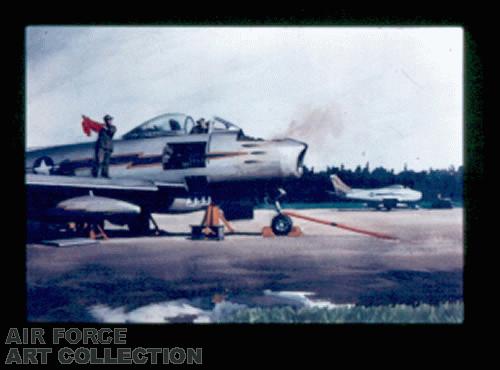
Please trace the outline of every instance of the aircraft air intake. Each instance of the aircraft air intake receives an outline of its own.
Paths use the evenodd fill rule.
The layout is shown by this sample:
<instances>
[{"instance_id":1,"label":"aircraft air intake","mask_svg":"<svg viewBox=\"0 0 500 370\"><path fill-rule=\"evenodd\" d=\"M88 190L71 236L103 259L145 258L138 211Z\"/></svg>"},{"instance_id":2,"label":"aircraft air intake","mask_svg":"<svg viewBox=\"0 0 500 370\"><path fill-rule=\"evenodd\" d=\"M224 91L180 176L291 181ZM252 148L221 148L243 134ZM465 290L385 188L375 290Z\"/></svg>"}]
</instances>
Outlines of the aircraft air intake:
<instances>
[{"instance_id":1,"label":"aircraft air intake","mask_svg":"<svg viewBox=\"0 0 500 370\"><path fill-rule=\"evenodd\" d=\"M307 151L308 146L306 143L293 139L288 138L281 140L276 140L277 145L279 142L279 150L281 155L280 159L281 163L281 171L283 177L301 177L303 173L304 161L305 155Z\"/></svg>"}]
</instances>

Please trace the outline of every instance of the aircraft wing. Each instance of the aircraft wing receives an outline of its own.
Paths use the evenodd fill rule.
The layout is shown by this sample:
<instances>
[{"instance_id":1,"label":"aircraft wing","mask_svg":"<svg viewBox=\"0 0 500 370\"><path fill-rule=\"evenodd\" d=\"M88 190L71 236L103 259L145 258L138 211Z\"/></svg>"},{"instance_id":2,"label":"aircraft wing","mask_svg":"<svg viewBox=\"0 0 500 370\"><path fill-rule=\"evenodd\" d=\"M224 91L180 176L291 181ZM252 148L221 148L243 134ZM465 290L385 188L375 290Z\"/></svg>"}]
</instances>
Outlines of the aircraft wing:
<instances>
[{"instance_id":1,"label":"aircraft wing","mask_svg":"<svg viewBox=\"0 0 500 370\"><path fill-rule=\"evenodd\" d=\"M77 216L81 217L100 216L109 216L125 218L135 216L142 209L157 210L168 209L173 199L186 193L186 188L184 184L172 183L157 183L148 180L125 178L98 178L90 177L32 174L26 174L25 181L28 199L28 212L33 219L44 219L48 216L52 217Z\"/></svg>"},{"instance_id":2,"label":"aircraft wing","mask_svg":"<svg viewBox=\"0 0 500 370\"><path fill-rule=\"evenodd\" d=\"M124 179L120 178L114 179L87 177L29 174L27 174L25 180L27 187L51 187L59 189L63 189L110 190L136 191L141 192L145 191L150 192L155 192L161 189L186 190L185 184L181 183L156 183L151 181L136 179Z\"/></svg>"}]
</instances>

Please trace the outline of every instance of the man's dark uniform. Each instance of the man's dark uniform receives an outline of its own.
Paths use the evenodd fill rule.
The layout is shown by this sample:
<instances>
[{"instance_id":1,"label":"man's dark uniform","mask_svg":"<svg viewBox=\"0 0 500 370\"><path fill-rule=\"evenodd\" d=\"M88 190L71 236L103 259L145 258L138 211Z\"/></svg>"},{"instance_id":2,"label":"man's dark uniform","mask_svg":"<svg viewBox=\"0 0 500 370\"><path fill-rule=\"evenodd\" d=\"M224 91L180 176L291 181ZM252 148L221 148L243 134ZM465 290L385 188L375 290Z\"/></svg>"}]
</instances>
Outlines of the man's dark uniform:
<instances>
[{"instance_id":1,"label":"man's dark uniform","mask_svg":"<svg viewBox=\"0 0 500 370\"><path fill-rule=\"evenodd\" d=\"M190 133L191 134L200 134L207 133L208 131L208 129L206 121L203 119L198 119L200 120L196 121L196 124L192 129Z\"/></svg>"},{"instance_id":2,"label":"man's dark uniform","mask_svg":"<svg viewBox=\"0 0 500 370\"><path fill-rule=\"evenodd\" d=\"M111 155L113 151L113 142L112 140L117 128L111 124L112 117L107 114L104 118L105 124L103 128L99 132L97 141L95 145L95 159L92 174L95 177L99 177L99 171L102 177L109 177L109 166Z\"/></svg>"}]
</instances>

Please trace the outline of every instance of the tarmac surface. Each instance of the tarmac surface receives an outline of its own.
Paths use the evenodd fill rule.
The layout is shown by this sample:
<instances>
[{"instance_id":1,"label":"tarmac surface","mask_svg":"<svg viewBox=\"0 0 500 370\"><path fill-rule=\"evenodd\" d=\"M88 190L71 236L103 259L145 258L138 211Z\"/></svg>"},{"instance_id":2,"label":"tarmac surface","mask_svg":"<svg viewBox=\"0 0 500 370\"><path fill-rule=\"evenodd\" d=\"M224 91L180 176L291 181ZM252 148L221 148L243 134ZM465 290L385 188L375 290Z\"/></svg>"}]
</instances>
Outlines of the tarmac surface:
<instances>
[{"instance_id":1,"label":"tarmac surface","mask_svg":"<svg viewBox=\"0 0 500 370\"><path fill-rule=\"evenodd\" d=\"M294 224L300 227L305 235L298 237L263 238L260 233L263 226L268 226L275 212L269 210L256 210L255 220L231 222L238 234L226 236L225 241L194 241L189 239L189 225L201 222L202 212L180 215L155 215L155 219L161 228L170 232L169 236L128 237L125 230L109 231L112 238L94 245L54 247L38 244L27 244L27 252L28 320L33 321L92 321L88 308L94 305L135 308L164 301L223 295L233 302L254 305L272 304L262 291L302 291L313 292L317 298L338 304L379 305L455 302L463 300L463 209L458 208L450 210L396 210L392 212L361 210L310 209L296 211L303 214L356 227L385 233L398 237L397 241L380 239L302 220L295 219Z\"/></svg>"}]
</instances>

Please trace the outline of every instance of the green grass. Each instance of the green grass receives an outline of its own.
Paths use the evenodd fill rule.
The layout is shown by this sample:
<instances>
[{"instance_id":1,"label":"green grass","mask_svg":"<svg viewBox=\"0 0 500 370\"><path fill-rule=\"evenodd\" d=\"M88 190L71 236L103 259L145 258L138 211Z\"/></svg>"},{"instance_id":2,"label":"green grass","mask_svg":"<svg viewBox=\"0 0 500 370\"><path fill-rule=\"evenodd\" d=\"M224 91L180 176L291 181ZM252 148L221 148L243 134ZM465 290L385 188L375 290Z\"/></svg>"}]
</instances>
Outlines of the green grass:
<instances>
[{"instance_id":1,"label":"green grass","mask_svg":"<svg viewBox=\"0 0 500 370\"><path fill-rule=\"evenodd\" d=\"M357 306L350 308L343 307L335 308L293 308L289 306L285 307L259 308L243 308L232 312L220 319L220 323L395 323L400 324L405 323L462 323L464 316L463 302L457 303L444 303L437 305L422 304L417 306L401 305L364 307L366 306Z\"/></svg>"}]
</instances>

